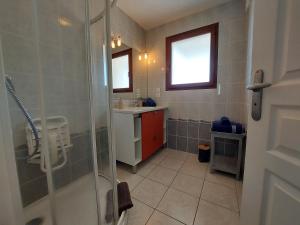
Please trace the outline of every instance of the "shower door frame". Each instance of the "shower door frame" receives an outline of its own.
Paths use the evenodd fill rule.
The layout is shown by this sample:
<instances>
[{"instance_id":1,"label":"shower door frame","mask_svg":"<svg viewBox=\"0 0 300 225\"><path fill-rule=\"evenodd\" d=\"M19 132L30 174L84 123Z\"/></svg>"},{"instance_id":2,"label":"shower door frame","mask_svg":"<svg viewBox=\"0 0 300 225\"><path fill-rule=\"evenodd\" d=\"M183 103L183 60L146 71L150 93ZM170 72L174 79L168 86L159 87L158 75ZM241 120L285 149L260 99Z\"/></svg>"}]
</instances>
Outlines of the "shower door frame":
<instances>
[{"instance_id":1,"label":"shower door frame","mask_svg":"<svg viewBox=\"0 0 300 225\"><path fill-rule=\"evenodd\" d=\"M0 197L1 203L0 208L1 212L5 212L4 217L5 222L9 225L23 225L24 218L20 188L16 163L11 124L10 123L10 117L8 103L8 98L5 86L5 81L4 76L5 76L3 56L2 53L2 41L0 35L0 135L1 133L0 140L0 178L1 182L0 191Z\"/></svg>"},{"instance_id":2,"label":"shower door frame","mask_svg":"<svg viewBox=\"0 0 300 225\"><path fill-rule=\"evenodd\" d=\"M15 156L12 130L8 102L8 97L5 86L5 75L1 42L1 35L0 38L0 135L0 177L2 185L0 187L0 197L1 203L0 208L1 212L5 212L5 223L8 225L23 225L26 223L23 208ZM109 152L111 164L113 195L114 214L115 224L117 224L118 220L116 167L113 139L112 126L113 122L111 117L112 85L111 77L110 34L110 14L110 7L106 7L110 4L109 0L104 0L105 14L105 26L103 31L105 36L106 69L103 74L108 77L108 122L109 144ZM95 159L95 155L97 154L95 136L95 121L93 115L92 115L90 123L92 131L92 141L93 163L96 186L98 182L97 159ZM89 30L87 27L85 36L89 38L85 42L88 54L87 64L90 69L91 61ZM100 218L101 214L100 209L99 189L95 187L95 191L97 198L95 207L98 207L97 211L98 221L99 225L101 223ZM89 110L92 111L95 106L91 98L90 97ZM89 84L90 94L92 93L93 86L90 79ZM89 78L93 76L90 70L87 70ZM84 0L88 8L89 4L89 0ZM49 192L51 189L50 184L47 182ZM52 171L48 171L51 175L51 180L53 175ZM90 9L86 9L87 17ZM40 96L42 103L44 100L43 96ZM41 115L43 118L45 123L45 115ZM55 225L56 221L55 217L53 223ZM86 21L86 27L89 22L90 21ZM49 196L52 193L48 193Z\"/></svg>"}]
</instances>

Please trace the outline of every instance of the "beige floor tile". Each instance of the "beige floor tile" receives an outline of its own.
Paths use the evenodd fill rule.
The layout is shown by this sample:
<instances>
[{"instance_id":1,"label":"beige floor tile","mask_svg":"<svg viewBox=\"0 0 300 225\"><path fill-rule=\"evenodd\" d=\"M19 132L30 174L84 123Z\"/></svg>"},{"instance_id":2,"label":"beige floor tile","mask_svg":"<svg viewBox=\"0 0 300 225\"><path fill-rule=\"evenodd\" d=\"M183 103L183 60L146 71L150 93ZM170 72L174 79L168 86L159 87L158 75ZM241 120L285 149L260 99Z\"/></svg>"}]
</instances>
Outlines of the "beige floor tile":
<instances>
[{"instance_id":1,"label":"beige floor tile","mask_svg":"<svg viewBox=\"0 0 300 225\"><path fill-rule=\"evenodd\" d=\"M198 198L196 198L182 192L170 188L165 195L160 203L158 207L158 210L184 223L188 225L189 225L193 224L194 216L195 216L198 202Z\"/></svg>"},{"instance_id":2,"label":"beige floor tile","mask_svg":"<svg viewBox=\"0 0 300 225\"><path fill-rule=\"evenodd\" d=\"M163 150L166 152L167 158L171 158L179 160L184 160L188 157L189 153L177 150L171 149L168 148L168 149Z\"/></svg>"},{"instance_id":3,"label":"beige floor tile","mask_svg":"<svg viewBox=\"0 0 300 225\"><path fill-rule=\"evenodd\" d=\"M148 220L152 214L154 210L150 207L134 199L132 199L133 203L133 208L129 209L128 218L128 225L145 225Z\"/></svg>"},{"instance_id":4,"label":"beige floor tile","mask_svg":"<svg viewBox=\"0 0 300 225\"><path fill-rule=\"evenodd\" d=\"M197 212L195 220L194 225L239 225L239 217L238 213L235 212L217 205L207 202L203 200L200 200L199 206Z\"/></svg>"},{"instance_id":5,"label":"beige floor tile","mask_svg":"<svg viewBox=\"0 0 300 225\"><path fill-rule=\"evenodd\" d=\"M123 165L119 165L118 163L117 168L117 175L118 179L124 179L126 178L132 174L128 168Z\"/></svg>"},{"instance_id":6,"label":"beige floor tile","mask_svg":"<svg viewBox=\"0 0 300 225\"><path fill-rule=\"evenodd\" d=\"M171 169L175 170L179 170L182 166L184 162L184 160L180 160L173 158L168 158L168 157L164 159L160 164L160 166L161 166Z\"/></svg>"},{"instance_id":7,"label":"beige floor tile","mask_svg":"<svg viewBox=\"0 0 300 225\"><path fill-rule=\"evenodd\" d=\"M163 160L167 157L167 153L165 149L161 149L163 150L160 150L150 157L147 161L149 161L151 163L158 164L156 165L161 164L159 163L163 161L161 160Z\"/></svg>"},{"instance_id":8,"label":"beige floor tile","mask_svg":"<svg viewBox=\"0 0 300 225\"><path fill-rule=\"evenodd\" d=\"M234 189L236 185L236 181L235 177L227 175L228 174L223 174L216 171L212 173L209 170L206 175L205 181L206 180L215 183L224 185Z\"/></svg>"},{"instance_id":9,"label":"beige floor tile","mask_svg":"<svg viewBox=\"0 0 300 225\"><path fill-rule=\"evenodd\" d=\"M198 178L183 174L178 173L171 185L171 187L177 190L182 191L186 193L196 197L200 197L200 196L202 189L203 184L203 180Z\"/></svg>"},{"instance_id":10,"label":"beige floor tile","mask_svg":"<svg viewBox=\"0 0 300 225\"><path fill-rule=\"evenodd\" d=\"M158 182L168 186L169 185L171 184L173 180L176 175L176 171L166 168L159 166L157 166L147 177L150 179Z\"/></svg>"},{"instance_id":11,"label":"beige floor tile","mask_svg":"<svg viewBox=\"0 0 300 225\"><path fill-rule=\"evenodd\" d=\"M238 199L239 208L241 207L242 193L243 184L242 181L237 181L236 184L237 200Z\"/></svg>"},{"instance_id":12,"label":"beige floor tile","mask_svg":"<svg viewBox=\"0 0 300 225\"><path fill-rule=\"evenodd\" d=\"M150 174L150 173L157 165L153 163L146 161L146 162L141 164L141 165L138 166L137 173L139 175L145 177Z\"/></svg>"},{"instance_id":13,"label":"beige floor tile","mask_svg":"<svg viewBox=\"0 0 300 225\"><path fill-rule=\"evenodd\" d=\"M198 155L196 154L188 153L186 159L186 161L196 162L200 162L198 160Z\"/></svg>"},{"instance_id":14,"label":"beige floor tile","mask_svg":"<svg viewBox=\"0 0 300 225\"><path fill-rule=\"evenodd\" d=\"M193 176L204 179L208 168L206 163L194 162L189 161L185 161L185 162L179 171L181 173L188 175Z\"/></svg>"},{"instance_id":15,"label":"beige floor tile","mask_svg":"<svg viewBox=\"0 0 300 225\"><path fill-rule=\"evenodd\" d=\"M148 179L144 179L134 190L132 193L132 196L137 199L146 204L154 208L157 207L158 204L162 198L167 189L167 187L159 183L152 181Z\"/></svg>"},{"instance_id":16,"label":"beige floor tile","mask_svg":"<svg viewBox=\"0 0 300 225\"><path fill-rule=\"evenodd\" d=\"M238 205L237 201L236 192L235 190L226 186L205 181L204 184L203 190L201 196L201 198L208 201L219 205L227 208L231 210L238 211Z\"/></svg>"},{"instance_id":17,"label":"beige floor tile","mask_svg":"<svg viewBox=\"0 0 300 225\"><path fill-rule=\"evenodd\" d=\"M137 185L138 184L145 178L136 174L131 174L133 173L129 172L125 169L118 167L117 170L117 174L118 180L122 181L123 182L127 182L129 186L130 191L132 191Z\"/></svg>"},{"instance_id":18,"label":"beige floor tile","mask_svg":"<svg viewBox=\"0 0 300 225\"><path fill-rule=\"evenodd\" d=\"M158 211L155 211L147 223L147 225L184 225L184 224L164 214Z\"/></svg>"}]
</instances>

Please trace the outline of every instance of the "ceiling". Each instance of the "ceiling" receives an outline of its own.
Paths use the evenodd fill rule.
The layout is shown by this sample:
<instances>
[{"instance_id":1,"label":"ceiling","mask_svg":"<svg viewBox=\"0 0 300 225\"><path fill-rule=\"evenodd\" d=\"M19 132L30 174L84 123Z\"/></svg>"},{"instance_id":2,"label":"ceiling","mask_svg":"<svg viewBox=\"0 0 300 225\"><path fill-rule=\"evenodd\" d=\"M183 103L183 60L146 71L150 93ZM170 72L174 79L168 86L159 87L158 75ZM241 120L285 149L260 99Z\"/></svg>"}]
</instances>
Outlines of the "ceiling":
<instances>
[{"instance_id":1,"label":"ceiling","mask_svg":"<svg viewBox=\"0 0 300 225\"><path fill-rule=\"evenodd\" d=\"M208 9L227 2L232 0L118 0L117 6L123 11L130 17L145 29L148 30L161 25L175 20L195 13L201 11Z\"/></svg>"}]
</instances>

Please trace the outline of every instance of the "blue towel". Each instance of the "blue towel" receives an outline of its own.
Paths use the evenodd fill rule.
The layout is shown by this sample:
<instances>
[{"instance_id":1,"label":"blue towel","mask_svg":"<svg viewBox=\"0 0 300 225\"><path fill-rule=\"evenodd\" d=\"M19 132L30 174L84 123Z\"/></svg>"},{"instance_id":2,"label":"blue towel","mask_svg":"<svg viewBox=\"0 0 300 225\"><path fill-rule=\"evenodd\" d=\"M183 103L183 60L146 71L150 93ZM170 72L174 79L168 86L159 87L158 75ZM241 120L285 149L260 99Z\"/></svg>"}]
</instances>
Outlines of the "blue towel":
<instances>
[{"instance_id":1,"label":"blue towel","mask_svg":"<svg viewBox=\"0 0 300 225\"><path fill-rule=\"evenodd\" d=\"M156 106L156 102L152 99L150 98L146 98L143 102L143 106L148 107L155 107Z\"/></svg>"},{"instance_id":2,"label":"blue towel","mask_svg":"<svg viewBox=\"0 0 300 225\"><path fill-rule=\"evenodd\" d=\"M219 120L213 121L212 126L212 131L221 132L229 133L233 133L240 134L245 132L245 130L242 124L230 121L227 117L223 117Z\"/></svg>"}]
</instances>

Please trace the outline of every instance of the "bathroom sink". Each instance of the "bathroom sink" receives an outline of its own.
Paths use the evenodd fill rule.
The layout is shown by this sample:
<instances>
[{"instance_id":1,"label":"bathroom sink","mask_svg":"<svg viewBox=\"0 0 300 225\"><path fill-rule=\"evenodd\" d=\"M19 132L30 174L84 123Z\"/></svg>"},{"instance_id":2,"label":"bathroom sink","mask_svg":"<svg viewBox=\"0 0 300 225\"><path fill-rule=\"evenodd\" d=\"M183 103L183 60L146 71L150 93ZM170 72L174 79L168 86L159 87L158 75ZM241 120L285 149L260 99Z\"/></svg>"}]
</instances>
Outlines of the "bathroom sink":
<instances>
[{"instance_id":1,"label":"bathroom sink","mask_svg":"<svg viewBox=\"0 0 300 225\"><path fill-rule=\"evenodd\" d=\"M116 112L127 113L131 113L135 114L140 113L151 111L159 110L168 108L166 107L161 106L157 106L155 107L126 107L119 109L120 108L115 108L114 111Z\"/></svg>"}]
</instances>

